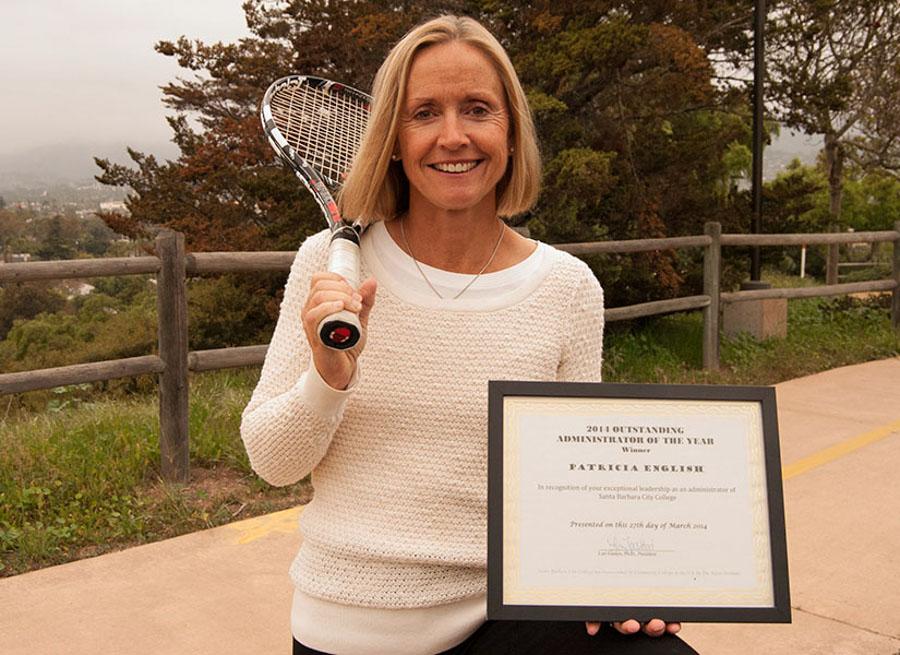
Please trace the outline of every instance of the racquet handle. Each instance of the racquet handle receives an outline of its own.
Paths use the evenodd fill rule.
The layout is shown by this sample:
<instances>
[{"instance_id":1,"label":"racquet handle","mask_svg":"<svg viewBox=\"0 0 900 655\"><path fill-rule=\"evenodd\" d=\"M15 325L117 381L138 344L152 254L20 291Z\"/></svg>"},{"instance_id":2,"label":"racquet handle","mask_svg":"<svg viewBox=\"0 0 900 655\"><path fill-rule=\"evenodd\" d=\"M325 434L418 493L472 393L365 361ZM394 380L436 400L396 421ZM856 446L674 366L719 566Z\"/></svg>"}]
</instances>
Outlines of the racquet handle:
<instances>
[{"instance_id":1,"label":"racquet handle","mask_svg":"<svg viewBox=\"0 0 900 655\"><path fill-rule=\"evenodd\" d=\"M346 225L333 233L329 249L328 270L343 276L354 289L359 288L359 233L354 229ZM319 324L317 332L322 343L329 348L343 350L351 348L359 341L362 331L358 315L348 310L342 310L324 318Z\"/></svg>"},{"instance_id":2,"label":"racquet handle","mask_svg":"<svg viewBox=\"0 0 900 655\"><path fill-rule=\"evenodd\" d=\"M359 340L362 329L359 320L358 315L347 310L342 310L323 319L319 324L318 331L320 339L325 346L334 349L343 350L353 347Z\"/></svg>"}]
</instances>

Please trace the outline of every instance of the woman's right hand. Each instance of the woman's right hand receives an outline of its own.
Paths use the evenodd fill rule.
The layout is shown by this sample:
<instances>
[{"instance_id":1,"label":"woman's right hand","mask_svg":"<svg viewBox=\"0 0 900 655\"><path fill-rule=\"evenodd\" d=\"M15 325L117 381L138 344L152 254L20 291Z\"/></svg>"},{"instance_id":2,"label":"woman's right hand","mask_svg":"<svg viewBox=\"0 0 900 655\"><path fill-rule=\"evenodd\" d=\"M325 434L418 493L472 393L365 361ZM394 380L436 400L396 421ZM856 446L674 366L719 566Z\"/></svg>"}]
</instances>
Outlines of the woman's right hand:
<instances>
[{"instance_id":1,"label":"woman's right hand","mask_svg":"<svg viewBox=\"0 0 900 655\"><path fill-rule=\"evenodd\" d=\"M314 364L321 377L331 387L341 390L346 389L351 380L357 364L357 360L365 345L368 317L374 303L377 284L375 278L370 278L363 282L358 291L354 290L343 276L330 272L320 272L313 275L307 300L301 312L301 318L304 330L311 349ZM359 314L362 333L357 345L343 351L326 347L321 341L317 333L318 324L326 317L343 309Z\"/></svg>"}]
</instances>

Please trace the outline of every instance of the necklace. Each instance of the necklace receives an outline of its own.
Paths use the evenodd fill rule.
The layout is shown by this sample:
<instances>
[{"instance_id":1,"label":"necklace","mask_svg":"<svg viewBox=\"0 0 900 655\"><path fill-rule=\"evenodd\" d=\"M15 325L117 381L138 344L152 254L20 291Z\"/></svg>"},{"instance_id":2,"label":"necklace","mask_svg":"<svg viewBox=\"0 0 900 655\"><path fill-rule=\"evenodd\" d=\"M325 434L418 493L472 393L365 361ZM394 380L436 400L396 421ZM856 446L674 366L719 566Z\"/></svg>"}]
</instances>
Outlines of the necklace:
<instances>
[{"instance_id":1,"label":"necklace","mask_svg":"<svg viewBox=\"0 0 900 655\"><path fill-rule=\"evenodd\" d=\"M494 259L499 249L505 231L502 222L500 222L500 234L490 257L482 268L452 299L458 299L482 274L490 265ZM427 277L413 253L408 241L405 231L405 217L400 220L401 233L408 252L421 276L432 290L439 298L444 299Z\"/></svg>"}]
</instances>

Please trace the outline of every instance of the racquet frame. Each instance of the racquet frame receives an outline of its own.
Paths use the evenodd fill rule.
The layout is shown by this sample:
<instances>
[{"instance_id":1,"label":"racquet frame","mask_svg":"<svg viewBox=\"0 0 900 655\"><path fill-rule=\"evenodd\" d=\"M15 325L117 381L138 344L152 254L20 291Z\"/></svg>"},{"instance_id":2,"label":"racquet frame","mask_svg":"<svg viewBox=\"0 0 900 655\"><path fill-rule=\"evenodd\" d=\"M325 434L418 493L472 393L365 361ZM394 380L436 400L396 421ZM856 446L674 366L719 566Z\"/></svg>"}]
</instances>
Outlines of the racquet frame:
<instances>
[{"instance_id":1,"label":"racquet frame","mask_svg":"<svg viewBox=\"0 0 900 655\"><path fill-rule=\"evenodd\" d=\"M355 289L359 286L359 240L363 228L357 223L349 224L343 220L333 195L340 187L354 157L368 118L371 97L357 89L319 77L300 75L291 75L276 80L267 90L262 100L260 114L263 129L270 144L281 160L290 167L315 199L325 217L331 233L328 270L343 275ZM343 350L354 346L362 334L357 314L342 310L320 321L317 331L323 344L331 348ZM301 91L298 106L294 107L296 91Z\"/></svg>"}]
</instances>

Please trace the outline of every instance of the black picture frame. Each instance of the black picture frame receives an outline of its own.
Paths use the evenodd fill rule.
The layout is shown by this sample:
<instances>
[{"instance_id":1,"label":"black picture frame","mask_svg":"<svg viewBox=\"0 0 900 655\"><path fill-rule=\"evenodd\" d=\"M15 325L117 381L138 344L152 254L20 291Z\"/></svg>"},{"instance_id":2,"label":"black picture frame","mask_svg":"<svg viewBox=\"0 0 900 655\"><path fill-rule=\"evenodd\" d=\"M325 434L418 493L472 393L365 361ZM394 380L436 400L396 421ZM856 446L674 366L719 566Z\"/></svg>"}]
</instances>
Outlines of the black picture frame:
<instances>
[{"instance_id":1,"label":"black picture frame","mask_svg":"<svg viewBox=\"0 0 900 655\"><path fill-rule=\"evenodd\" d=\"M617 621L633 618L644 622L656 617L668 621L709 622L791 623L791 613L780 454L775 391L773 387L721 385L634 384L610 383L548 382L494 380L489 382L488 489L488 593L487 618L493 620L558 620ZM509 397L648 399L684 401L738 401L759 404L762 421L771 567L772 606L752 607L695 604L691 606L675 605L589 605L508 604L503 600L504 422L504 402Z\"/></svg>"}]
</instances>

